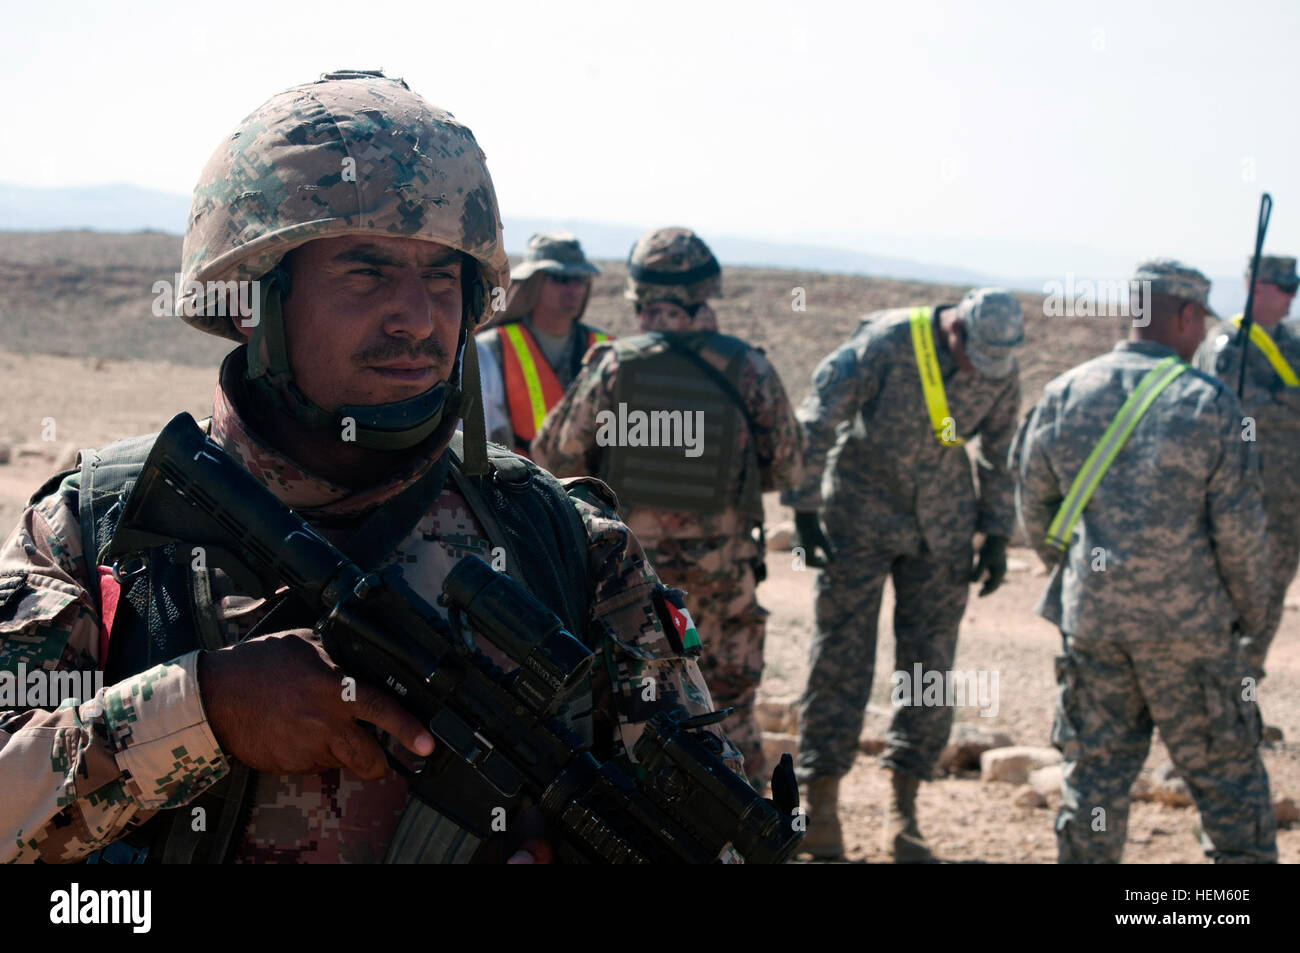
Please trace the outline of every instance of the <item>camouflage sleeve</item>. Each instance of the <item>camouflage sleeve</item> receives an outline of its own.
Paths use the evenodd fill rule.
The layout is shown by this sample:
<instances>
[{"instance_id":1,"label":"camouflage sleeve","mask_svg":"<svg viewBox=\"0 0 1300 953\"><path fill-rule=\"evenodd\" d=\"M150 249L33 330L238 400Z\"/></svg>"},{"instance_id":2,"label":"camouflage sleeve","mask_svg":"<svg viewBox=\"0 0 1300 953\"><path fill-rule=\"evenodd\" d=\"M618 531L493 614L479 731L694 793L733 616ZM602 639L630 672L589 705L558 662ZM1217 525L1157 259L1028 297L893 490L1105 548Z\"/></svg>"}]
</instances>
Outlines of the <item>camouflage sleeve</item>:
<instances>
[{"instance_id":1,"label":"camouflage sleeve","mask_svg":"<svg viewBox=\"0 0 1300 953\"><path fill-rule=\"evenodd\" d=\"M615 742L614 756L624 755L635 764L633 749L650 717L658 711L680 707L695 715L713 711L712 699L696 660L699 648L686 646L664 625L664 603L669 592L658 579L634 533L616 516L608 500L579 481L565 481L588 530L593 587L593 623L604 636L598 669L606 676L596 680L602 687L595 692L596 709L606 717ZM725 762L743 778L743 758L719 727L708 728L723 742Z\"/></svg>"},{"instance_id":2,"label":"camouflage sleeve","mask_svg":"<svg viewBox=\"0 0 1300 953\"><path fill-rule=\"evenodd\" d=\"M1046 394L1031 413L1027 415L1016 434L1009 452L1009 467L1015 479L1015 503L1020 525L1029 545L1033 547L1044 564L1051 566L1060 560L1060 552L1046 543L1048 529L1063 499L1059 481L1046 455L1045 440L1057 425L1057 410L1053 401Z\"/></svg>"},{"instance_id":3,"label":"camouflage sleeve","mask_svg":"<svg viewBox=\"0 0 1300 953\"><path fill-rule=\"evenodd\" d=\"M1219 391L1217 429L1221 453L1207 486L1207 508L1209 527L1219 574L1238 612L1238 621L1244 635L1253 636L1264 631L1270 597L1271 568L1257 455L1253 443L1242 439L1241 428L1242 411L1235 395L1224 386Z\"/></svg>"},{"instance_id":4,"label":"camouflage sleeve","mask_svg":"<svg viewBox=\"0 0 1300 953\"><path fill-rule=\"evenodd\" d=\"M803 435L780 377L760 349L752 349L748 356L744 379L744 396L748 403L755 423L756 449L762 475L762 491L795 489L801 481L803 461Z\"/></svg>"},{"instance_id":5,"label":"camouflage sleeve","mask_svg":"<svg viewBox=\"0 0 1300 953\"><path fill-rule=\"evenodd\" d=\"M873 398L879 387L875 372L872 349L856 334L819 363L812 376L812 388L795 414L804 436L804 456L802 477L798 489L782 494L781 501L800 511L815 511L822 507L821 484L827 456L838 440L838 430L841 424L847 424L862 405Z\"/></svg>"},{"instance_id":6,"label":"camouflage sleeve","mask_svg":"<svg viewBox=\"0 0 1300 953\"><path fill-rule=\"evenodd\" d=\"M980 437L975 458L978 493L977 532L1008 537L1012 535L1014 524L1014 482L1008 463L1009 450L1016 431L1020 400L1019 377L1016 373L978 428Z\"/></svg>"},{"instance_id":7,"label":"camouflage sleeve","mask_svg":"<svg viewBox=\"0 0 1300 953\"><path fill-rule=\"evenodd\" d=\"M599 342L591 347L585 356L581 370L561 401L550 410L530 445L529 452L532 459L558 477L592 474L598 469L599 448L596 441L598 412L611 408L613 381L617 360L612 342Z\"/></svg>"},{"instance_id":8,"label":"camouflage sleeve","mask_svg":"<svg viewBox=\"0 0 1300 953\"><path fill-rule=\"evenodd\" d=\"M181 806L226 774L227 764L207 724L199 697L193 653L107 687L99 675L99 620L85 586L86 573L75 514L75 487L66 482L59 492L28 509L0 551L0 578L6 581L0 601L0 767L0 862L63 862L75 860L120 838L160 809ZM16 707L19 674L23 677L23 702L37 701L29 692L37 685L82 686L55 705ZM44 678L54 673L89 673L89 677ZM41 702L66 693L51 686Z\"/></svg>"}]
</instances>

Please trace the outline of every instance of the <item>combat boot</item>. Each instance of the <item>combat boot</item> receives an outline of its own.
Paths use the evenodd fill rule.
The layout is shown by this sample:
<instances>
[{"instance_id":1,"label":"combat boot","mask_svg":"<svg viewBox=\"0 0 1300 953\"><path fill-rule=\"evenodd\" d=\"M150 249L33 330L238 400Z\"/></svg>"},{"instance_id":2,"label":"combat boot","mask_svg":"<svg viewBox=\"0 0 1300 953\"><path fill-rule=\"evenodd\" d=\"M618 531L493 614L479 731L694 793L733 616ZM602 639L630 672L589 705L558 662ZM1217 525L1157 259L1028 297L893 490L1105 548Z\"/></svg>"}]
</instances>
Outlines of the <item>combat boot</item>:
<instances>
[{"instance_id":1,"label":"combat boot","mask_svg":"<svg viewBox=\"0 0 1300 953\"><path fill-rule=\"evenodd\" d=\"M807 828L798 850L819 859L835 859L843 856L842 832L838 816L838 799L839 777L820 777L807 782L804 797L807 814Z\"/></svg>"},{"instance_id":2,"label":"combat boot","mask_svg":"<svg viewBox=\"0 0 1300 953\"><path fill-rule=\"evenodd\" d=\"M920 782L916 777L893 771L892 776L892 792L889 814L884 841L884 849L891 854L896 863L927 863L934 859L916 821L915 802Z\"/></svg>"}]
</instances>

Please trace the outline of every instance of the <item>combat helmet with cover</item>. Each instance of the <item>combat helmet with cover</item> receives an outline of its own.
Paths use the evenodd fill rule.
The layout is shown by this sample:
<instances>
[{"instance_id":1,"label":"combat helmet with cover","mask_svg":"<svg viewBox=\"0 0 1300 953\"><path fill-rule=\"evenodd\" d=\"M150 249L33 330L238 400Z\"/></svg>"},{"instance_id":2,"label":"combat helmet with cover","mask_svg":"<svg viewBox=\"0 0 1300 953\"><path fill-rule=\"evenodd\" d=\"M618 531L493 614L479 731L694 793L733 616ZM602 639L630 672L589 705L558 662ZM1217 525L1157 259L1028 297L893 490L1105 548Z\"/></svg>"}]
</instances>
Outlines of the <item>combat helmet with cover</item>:
<instances>
[{"instance_id":1,"label":"combat helmet with cover","mask_svg":"<svg viewBox=\"0 0 1300 953\"><path fill-rule=\"evenodd\" d=\"M710 298L721 295L720 265L706 243L691 230L680 227L666 227L647 233L634 244L627 261L628 279L624 297L636 303L638 311L656 301L670 301L678 304L694 316L696 309Z\"/></svg>"},{"instance_id":2,"label":"combat helmet with cover","mask_svg":"<svg viewBox=\"0 0 1300 953\"><path fill-rule=\"evenodd\" d=\"M373 71L338 71L275 95L244 119L211 156L196 187L183 246L183 286L178 292L178 316L201 331L243 342L222 290L226 283L258 280L260 310L248 348L248 376L253 385L304 425L335 429L343 416L355 420L357 445L394 451L414 446L473 403L464 396L477 390L477 366L466 340L488 315L491 290L507 284L508 263L502 242L497 199L482 151L468 128L409 89L405 82ZM308 399L295 384L287 355L280 305L288 277L280 262L292 250L315 239L364 234L421 239L449 246L463 253L463 322L450 379L411 399L385 405L344 407L331 414Z\"/></svg>"}]
</instances>

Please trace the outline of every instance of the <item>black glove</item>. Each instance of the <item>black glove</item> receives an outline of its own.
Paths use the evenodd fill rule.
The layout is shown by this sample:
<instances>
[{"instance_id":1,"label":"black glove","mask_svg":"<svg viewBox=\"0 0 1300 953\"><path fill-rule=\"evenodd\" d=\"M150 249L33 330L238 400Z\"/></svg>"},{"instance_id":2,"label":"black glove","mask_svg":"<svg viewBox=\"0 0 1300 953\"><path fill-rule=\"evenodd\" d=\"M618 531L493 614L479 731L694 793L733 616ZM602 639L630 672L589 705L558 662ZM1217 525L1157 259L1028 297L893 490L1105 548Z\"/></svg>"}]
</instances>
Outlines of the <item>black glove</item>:
<instances>
[{"instance_id":1,"label":"black glove","mask_svg":"<svg viewBox=\"0 0 1300 953\"><path fill-rule=\"evenodd\" d=\"M978 582L987 571L987 578L978 594L981 597L987 596L998 588L1004 580L1007 570L1007 537L990 535L985 540L980 550L977 562L970 574L970 583Z\"/></svg>"},{"instance_id":2,"label":"black glove","mask_svg":"<svg viewBox=\"0 0 1300 953\"><path fill-rule=\"evenodd\" d=\"M835 557L835 550L826 536L816 512L795 512L795 531L792 542L795 547L803 547L805 554L805 564L815 568L823 568ZM817 555L820 548L821 555Z\"/></svg>"}]
</instances>

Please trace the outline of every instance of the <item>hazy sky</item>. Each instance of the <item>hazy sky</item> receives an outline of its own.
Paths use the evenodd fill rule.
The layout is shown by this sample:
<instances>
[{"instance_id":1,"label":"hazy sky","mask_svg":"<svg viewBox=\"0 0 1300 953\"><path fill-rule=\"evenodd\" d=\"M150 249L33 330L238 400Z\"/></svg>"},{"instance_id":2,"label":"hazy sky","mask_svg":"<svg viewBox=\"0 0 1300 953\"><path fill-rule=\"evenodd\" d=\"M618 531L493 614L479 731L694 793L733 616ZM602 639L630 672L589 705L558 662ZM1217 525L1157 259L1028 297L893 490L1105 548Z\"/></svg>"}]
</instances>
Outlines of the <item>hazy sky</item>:
<instances>
[{"instance_id":1,"label":"hazy sky","mask_svg":"<svg viewBox=\"0 0 1300 953\"><path fill-rule=\"evenodd\" d=\"M923 257L926 239L984 239L1014 255L1035 243L1065 242L1132 260L1153 253L1175 254L1208 271L1237 268L1249 249L1260 190L1271 190L1277 205L1268 246L1300 253L1300 144L1296 104L1300 65L1300 2L984 2L748 3L392 2L324 0L311 3L111 3L75 2L7 5L0 54L7 148L0 149L0 182L49 186L119 182L188 193L208 155L239 119L277 90L340 67L384 68L469 125L486 151L505 214L648 225L687 223L700 231L889 251L876 235L912 237L896 249L905 257ZM1004 261L1001 274L1033 271Z\"/></svg>"}]
</instances>

